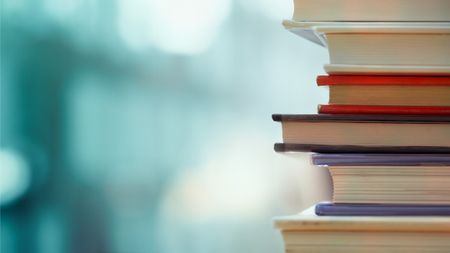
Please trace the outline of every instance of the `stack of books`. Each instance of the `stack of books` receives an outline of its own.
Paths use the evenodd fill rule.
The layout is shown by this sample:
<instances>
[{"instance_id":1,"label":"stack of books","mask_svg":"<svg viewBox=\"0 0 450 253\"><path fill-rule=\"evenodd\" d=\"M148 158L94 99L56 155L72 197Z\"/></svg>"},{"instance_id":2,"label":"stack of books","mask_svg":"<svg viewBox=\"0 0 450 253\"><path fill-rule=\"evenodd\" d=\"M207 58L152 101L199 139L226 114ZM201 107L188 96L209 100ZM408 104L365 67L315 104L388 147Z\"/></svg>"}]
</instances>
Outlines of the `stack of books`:
<instances>
[{"instance_id":1,"label":"stack of books","mask_svg":"<svg viewBox=\"0 0 450 253\"><path fill-rule=\"evenodd\" d=\"M294 19L284 21L284 26L291 32L328 48L331 63L323 66L328 75L318 76L316 85L329 87L329 104L319 106L317 115L273 115L273 120L281 123L284 142L275 144L275 150L279 152L312 152L312 163L320 169L326 168L330 173L333 184L333 202L323 202L297 215L274 218L275 225L283 235L286 252L450 252L450 0L392 0L388 1L370 0L294 0Z\"/></svg>"}]
</instances>

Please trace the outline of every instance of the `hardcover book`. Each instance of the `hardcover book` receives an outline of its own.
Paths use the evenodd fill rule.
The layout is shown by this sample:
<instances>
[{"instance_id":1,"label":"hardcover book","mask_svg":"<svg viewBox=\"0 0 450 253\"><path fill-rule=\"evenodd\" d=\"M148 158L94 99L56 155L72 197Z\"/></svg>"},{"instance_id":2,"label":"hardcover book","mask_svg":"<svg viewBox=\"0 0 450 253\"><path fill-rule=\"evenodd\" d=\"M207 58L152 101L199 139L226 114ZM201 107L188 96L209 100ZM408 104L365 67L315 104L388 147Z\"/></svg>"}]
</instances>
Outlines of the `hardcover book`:
<instances>
[{"instance_id":1,"label":"hardcover book","mask_svg":"<svg viewBox=\"0 0 450 253\"><path fill-rule=\"evenodd\" d=\"M342 216L318 216L314 214L314 206L298 215L279 217L274 219L275 227L279 229L283 237L286 252L334 252L438 252L447 252L450 247L450 217L433 217L411 216L406 217L390 216L385 217L363 216L354 217Z\"/></svg>"},{"instance_id":2,"label":"hardcover book","mask_svg":"<svg viewBox=\"0 0 450 253\"><path fill-rule=\"evenodd\" d=\"M293 19L299 21L409 21L450 21L450 2L446 0L394 0L386 1L364 0L294 0L294 10Z\"/></svg>"},{"instance_id":3,"label":"hardcover book","mask_svg":"<svg viewBox=\"0 0 450 253\"><path fill-rule=\"evenodd\" d=\"M308 115L285 115L275 114L272 119L282 123L283 144L275 144L275 151L311 151L325 153L371 152L384 153L450 153L450 116L377 115L332 115L328 114Z\"/></svg>"},{"instance_id":4,"label":"hardcover book","mask_svg":"<svg viewBox=\"0 0 450 253\"><path fill-rule=\"evenodd\" d=\"M450 109L450 77L409 77L369 76L318 76L317 81L318 86L327 86L329 90L329 104L334 105L352 105L375 106L417 106L426 108L429 107L441 107Z\"/></svg>"},{"instance_id":5,"label":"hardcover book","mask_svg":"<svg viewBox=\"0 0 450 253\"><path fill-rule=\"evenodd\" d=\"M334 75L389 75L450 75L450 24L446 22L437 23L433 22L424 22L420 23L410 22L298 22L289 20L283 22L285 28L298 35L328 48L330 63L324 66L326 73Z\"/></svg>"},{"instance_id":6,"label":"hardcover book","mask_svg":"<svg viewBox=\"0 0 450 253\"><path fill-rule=\"evenodd\" d=\"M396 165L331 165L327 167L332 179L333 189L333 203L372 204L400 204L423 205L450 205L450 164L445 165L424 165L418 166Z\"/></svg>"},{"instance_id":7,"label":"hardcover book","mask_svg":"<svg viewBox=\"0 0 450 253\"><path fill-rule=\"evenodd\" d=\"M352 76L347 76L333 75L331 76L317 76L317 84L320 86L325 86L329 88L329 104L325 105L319 105L318 112L324 114L385 114L408 115L450 115L450 76Z\"/></svg>"}]
</instances>

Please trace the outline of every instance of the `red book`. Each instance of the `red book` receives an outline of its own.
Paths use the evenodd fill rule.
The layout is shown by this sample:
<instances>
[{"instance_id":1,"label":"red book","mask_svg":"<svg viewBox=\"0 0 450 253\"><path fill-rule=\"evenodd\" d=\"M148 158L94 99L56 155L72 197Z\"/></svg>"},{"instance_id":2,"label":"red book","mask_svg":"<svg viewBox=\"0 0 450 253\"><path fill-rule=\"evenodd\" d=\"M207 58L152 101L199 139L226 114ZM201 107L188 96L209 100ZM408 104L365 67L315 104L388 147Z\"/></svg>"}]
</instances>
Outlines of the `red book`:
<instances>
[{"instance_id":1,"label":"red book","mask_svg":"<svg viewBox=\"0 0 450 253\"><path fill-rule=\"evenodd\" d=\"M376 106L354 105L319 105L318 112L321 114L382 114L405 115L450 115L450 107L442 106Z\"/></svg>"},{"instance_id":2,"label":"red book","mask_svg":"<svg viewBox=\"0 0 450 253\"><path fill-rule=\"evenodd\" d=\"M363 76L345 75L332 75L328 76L317 76L317 84L320 86L328 86L329 90L329 105L323 105L319 107L319 113L328 113L351 114L355 113L374 114L410 114L449 115L450 107L450 76L379 76L367 75Z\"/></svg>"},{"instance_id":3,"label":"red book","mask_svg":"<svg viewBox=\"0 0 450 253\"><path fill-rule=\"evenodd\" d=\"M428 85L440 86L442 85L446 86L450 85L450 76L386 76L364 75L332 75L328 76L317 76L317 83L319 86L338 85L403 85L412 86L419 85L417 86Z\"/></svg>"}]
</instances>

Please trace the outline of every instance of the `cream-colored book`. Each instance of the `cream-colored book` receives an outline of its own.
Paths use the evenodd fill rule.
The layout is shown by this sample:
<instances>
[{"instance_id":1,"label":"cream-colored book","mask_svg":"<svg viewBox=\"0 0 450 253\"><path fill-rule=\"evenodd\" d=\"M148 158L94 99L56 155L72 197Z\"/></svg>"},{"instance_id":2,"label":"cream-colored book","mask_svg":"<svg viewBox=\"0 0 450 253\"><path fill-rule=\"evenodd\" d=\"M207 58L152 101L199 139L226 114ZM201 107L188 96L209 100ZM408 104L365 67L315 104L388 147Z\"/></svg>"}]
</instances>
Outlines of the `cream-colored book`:
<instances>
[{"instance_id":1,"label":"cream-colored book","mask_svg":"<svg viewBox=\"0 0 450 253\"><path fill-rule=\"evenodd\" d=\"M450 85L378 85L329 85L329 104L342 105L368 105L391 106L450 106Z\"/></svg>"},{"instance_id":2,"label":"cream-colored book","mask_svg":"<svg viewBox=\"0 0 450 253\"><path fill-rule=\"evenodd\" d=\"M274 219L274 224L276 228L280 230L283 237L286 252L320 252L324 253L333 252L440 252L449 252L450 246L450 217L374 217L316 216L314 213L314 207L311 208L297 215L278 217Z\"/></svg>"},{"instance_id":3,"label":"cream-colored book","mask_svg":"<svg viewBox=\"0 0 450 253\"><path fill-rule=\"evenodd\" d=\"M440 147L440 153L450 148L450 116L429 116L417 115L411 116L401 115L369 115L357 114L353 115L333 114L297 115L284 115L276 114L272 116L275 121L281 122L282 130L283 143L288 144L309 144L318 145L349 146L361 148L370 147L374 148L385 147L407 148L411 147L422 152L430 152L435 147ZM395 152L401 152L401 149L396 149Z\"/></svg>"},{"instance_id":4,"label":"cream-colored book","mask_svg":"<svg viewBox=\"0 0 450 253\"><path fill-rule=\"evenodd\" d=\"M392 74L439 75L450 75L450 22L443 22L437 23L431 22L425 23L409 22L298 22L291 20L286 20L282 23L289 31L311 41L328 48L330 61L324 67L326 72L330 74Z\"/></svg>"},{"instance_id":5,"label":"cream-colored book","mask_svg":"<svg viewBox=\"0 0 450 253\"><path fill-rule=\"evenodd\" d=\"M358 74L362 73L381 74L425 74L446 75L450 74L450 22L430 23L387 22L298 22L290 20L283 23L288 30L298 35L328 48L330 61L325 66L325 71L330 74Z\"/></svg>"},{"instance_id":6,"label":"cream-colored book","mask_svg":"<svg viewBox=\"0 0 450 253\"><path fill-rule=\"evenodd\" d=\"M333 203L340 203L383 204L403 204L426 205L450 205L450 166L327 166L333 180Z\"/></svg>"},{"instance_id":7,"label":"cream-colored book","mask_svg":"<svg viewBox=\"0 0 450 253\"><path fill-rule=\"evenodd\" d=\"M450 21L450 1L446 0L391 0L387 1L373 0L294 0L294 10L293 19L299 21Z\"/></svg>"}]
</instances>

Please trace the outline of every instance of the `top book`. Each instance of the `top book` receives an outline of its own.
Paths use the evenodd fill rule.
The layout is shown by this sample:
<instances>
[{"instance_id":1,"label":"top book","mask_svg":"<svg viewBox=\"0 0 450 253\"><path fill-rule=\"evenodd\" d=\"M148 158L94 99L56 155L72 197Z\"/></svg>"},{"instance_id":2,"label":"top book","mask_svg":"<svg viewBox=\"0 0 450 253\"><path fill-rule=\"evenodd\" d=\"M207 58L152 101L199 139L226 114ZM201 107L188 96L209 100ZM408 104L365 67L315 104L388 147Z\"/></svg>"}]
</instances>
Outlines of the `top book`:
<instances>
[{"instance_id":1,"label":"top book","mask_svg":"<svg viewBox=\"0 0 450 253\"><path fill-rule=\"evenodd\" d=\"M450 21L450 0L391 0L387 1L373 0L294 0L294 11L293 20L296 21L403 21L401 22L410 21Z\"/></svg>"}]
</instances>

